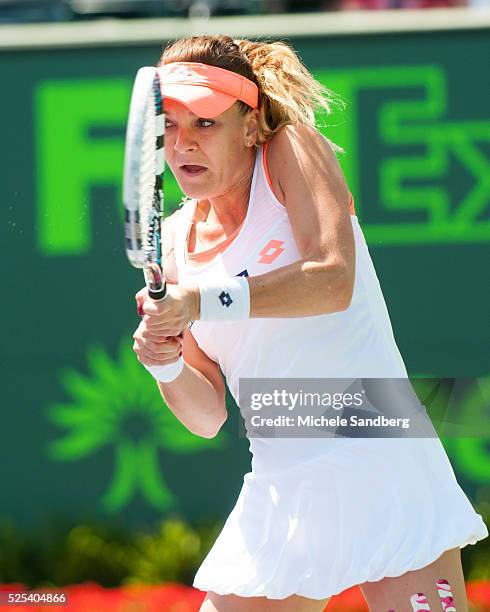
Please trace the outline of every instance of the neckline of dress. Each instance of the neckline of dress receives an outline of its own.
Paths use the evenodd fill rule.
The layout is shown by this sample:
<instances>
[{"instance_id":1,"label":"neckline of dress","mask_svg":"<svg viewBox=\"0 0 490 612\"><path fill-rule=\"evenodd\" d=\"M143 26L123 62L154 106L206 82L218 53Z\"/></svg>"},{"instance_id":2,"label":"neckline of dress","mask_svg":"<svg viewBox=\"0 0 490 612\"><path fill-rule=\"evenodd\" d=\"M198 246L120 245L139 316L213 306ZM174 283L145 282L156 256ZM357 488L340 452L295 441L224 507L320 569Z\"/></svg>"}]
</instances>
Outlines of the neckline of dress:
<instances>
[{"instance_id":1,"label":"neckline of dress","mask_svg":"<svg viewBox=\"0 0 490 612\"><path fill-rule=\"evenodd\" d=\"M194 221L197 205L197 200L191 200L192 208L189 215L190 219L190 223L185 233L184 246L184 262L187 267L189 261L197 262L200 255L204 256L215 254L221 247L225 246L224 250L220 251L222 255L228 252L239 240L243 231L248 224L255 199L255 187L257 178L258 168L262 150L262 144L257 150L248 202L246 215L241 225L229 236L223 241L217 245L203 251L188 253L188 240L191 228ZM214 260L200 265L193 265L189 270L197 269L201 270L213 264ZM230 243L225 245L226 242Z\"/></svg>"}]
</instances>

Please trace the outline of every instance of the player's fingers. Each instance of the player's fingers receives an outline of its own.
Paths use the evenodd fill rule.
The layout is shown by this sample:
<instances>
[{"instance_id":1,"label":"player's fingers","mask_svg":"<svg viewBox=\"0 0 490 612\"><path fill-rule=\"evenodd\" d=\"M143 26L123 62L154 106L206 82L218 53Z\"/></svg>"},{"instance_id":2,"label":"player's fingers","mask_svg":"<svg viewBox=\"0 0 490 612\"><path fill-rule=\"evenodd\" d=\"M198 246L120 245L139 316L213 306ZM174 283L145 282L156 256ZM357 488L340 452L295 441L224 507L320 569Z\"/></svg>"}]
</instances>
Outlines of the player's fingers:
<instances>
[{"instance_id":1,"label":"player's fingers","mask_svg":"<svg viewBox=\"0 0 490 612\"><path fill-rule=\"evenodd\" d=\"M154 351L154 349L147 340L142 339L141 336L134 336L133 350L138 354L148 353L155 357L158 357L158 353Z\"/></svg>"},{"instance_id":2,"label":"player's fingers","mask_svg":"<svg viewBox=\"0 0 490 612\"><path fill-rule=\"evenodd\" d=\"M158 334L160 337L165 336L172 337L180 335L184 327L183 323L179 321L175 322L173 321L157 322L153 322L148 319L144 318L144 322L145 328L149 334Z\"/></svg>"},{"instance_id":3,"label":"player's fingers","mask_svg":"<svg viewBox=\"0 0 490 612\"><path fill-rule=\"evenodd\" d=\"M145 315L148 315L155 318L156 317L163 316L171 310L171 305L165 301L167 300L160 300L158 301L148 298L143 300L140 305Z\"/></svg>"},{"instance_id":4,"label":"player's fingers","mask_svg":"<svg viewBox=\"0 0 490 612\"><path fill-rule=\"evenodd\" d=\"M148 290L146 286L139 291L135 294L135 299L138 305L143 303L147 298L148 300Z\"/></svg>"},{"instance_id":5,"label":"player's fingers","mask_svg":"<svg viewBox=\"0 0 490 612\"><path fill-rule=\"evenodd\" d=\"M176 362L181 355L177 354L173 356L165 358L153 358L145 356L137 356L139 362L147 366L167 365Z\"/></svg>"},{"instance_id":6,"label":"player's fingers","mask_svg":"<svg viewBox=\"0 0 490 612\"><path fill-rule=\"evenodd\" d=\"M152 353L156 355L166 356L170 353L181 350L181 343L178 339L170 338L162 342L147 341L145 344Z\"/></svg>"},{"instance_id":7,"label":"player's fingers","mask_svg":"<svg viewBox=\"0 0 490 612\"><path fill-rule=\"evenodd\" d=\"M163 342L171 338L177 338L180 342L181 345L183 341L183 333L179 334L175 333L170 334L165 331L161 331L157 328L153 329L148 328L143 325L141 329L139 327L133 335L133 339L134 338L138 337L144 340L150 340L156 342Z\"/></svg>"},{"instance_id":8,"label":"player's fingers","mask_svg":"<svg viewBox=\"0 0 490 612\"><path fill-rule=\"evenodd\" d=\"M168 324L167 320L162 320L162 318L158 316L151 316L146 313L143 317L143 321L148 330L149 329L154 330L163 329L163 326Z\"/></svg>"},{"instance_id":9,"label":"player's fingers","mask_svg":"<svg viewBox=\"0 0 490 612\"><path fill-rule=\"evenodd\" d=\"M154 352L157 353L168 351L177 348L181 348L183 344L183 336L181 335L174 334L170 336L163 335L159 336L139 327L133 334L133 338L139 347L147 347Z\"/></svg>"},{"instance_id":10,"label":"player's fingers","mask_svg":"<svg viewBox=\"0 0 490 612\"><path fill-rule=\"evenodd\" d=\"M182 351L178 349L174 349L171 351L164 354L156 354L149 350L145 348L145 350L137 352L137 357L140 362L146 365L164 365L172 362L176 360L181 355Z\"/></svg>"},{"instance_id":11,"label":"player's fingers","mask_svg":"<svg viewBox=\"0 0 490 612\"><path fill-rule=\"evenodd\" d=\"M148 291L146 285L145 287L141 289L138 293L135 294L135 298L137 305L138 316L143 316L144 312L143 309L143 305L144 301L148 298Z\"/></svg>"},{"instance_id":12,"label":"player's fingers","mask_svg":"<svg viewBox=\"0 0 490 612\"><path fill-rule=\"evenodd\" d=\"M166 341L169 336L167 333L164 333L157 330L152 330L146 329L146 330L142 332L142 337L146 340L151 340L157 342L162 342Z\"/></svg>"},{"instance_id":13,"label":"player's fingers","mask_svg":"<svg viewBox=\"0 0 490 612\"><path fill-rule=\"evenodd\" d=\"M181 349L172 348L170 351L163 353L155 353L147 345L142 345L136 340L133 347L139 361L147 365L162 365L171 361L178 357Z\"/></svg>"},{"instance_id":14,"label":"player's fingers","mask_svg":"<svg viewBox=\"0 0 490 612\"><path fill-rule=\"evenodd\" d=\"M146 327L153 330L159 329L160 331L169 329L176 330L178 335L181 332L187 324L187 322L181 315L168 312L164 312L157 314L145 314L142 319Z\"/></svg>"},{"instance_id":15,"label":"player's fingers","mask_svg":"<svg viewBox=\"0 0 490 612\"><path fill-rule=\"evenodd\" d=\"M164 338L180 338L181 341L183 339L179 337L179 336L181 328L173 327L164 327L166 328L161 328L161 331L159 337L158 335L158 340L160 341Z\"/></svg>"}]
</instances>

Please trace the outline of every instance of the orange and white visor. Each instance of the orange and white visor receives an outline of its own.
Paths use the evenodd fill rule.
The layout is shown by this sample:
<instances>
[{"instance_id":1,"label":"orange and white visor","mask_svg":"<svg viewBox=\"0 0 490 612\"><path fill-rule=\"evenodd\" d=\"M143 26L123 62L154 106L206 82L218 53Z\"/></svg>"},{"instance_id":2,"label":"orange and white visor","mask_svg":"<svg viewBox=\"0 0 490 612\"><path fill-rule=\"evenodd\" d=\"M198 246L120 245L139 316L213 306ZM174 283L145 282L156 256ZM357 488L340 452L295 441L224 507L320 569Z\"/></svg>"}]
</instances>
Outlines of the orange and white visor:
<instances>
[{"instance_id":1,"label":"orange and white visor","mask_svg":"<svg viewBox=\"0 0 490 612\"><path fill-rule=\"evenodd\" d=\"M255 83L243 76L231 71L202 63L186 62L173 62L157 68L161 80L163 97L175 100L183 104L196 115L202 118L213 118L228 110L237 100L241 100L254 109L258 107L258 88Z\"/></svg>"}]
</instances>

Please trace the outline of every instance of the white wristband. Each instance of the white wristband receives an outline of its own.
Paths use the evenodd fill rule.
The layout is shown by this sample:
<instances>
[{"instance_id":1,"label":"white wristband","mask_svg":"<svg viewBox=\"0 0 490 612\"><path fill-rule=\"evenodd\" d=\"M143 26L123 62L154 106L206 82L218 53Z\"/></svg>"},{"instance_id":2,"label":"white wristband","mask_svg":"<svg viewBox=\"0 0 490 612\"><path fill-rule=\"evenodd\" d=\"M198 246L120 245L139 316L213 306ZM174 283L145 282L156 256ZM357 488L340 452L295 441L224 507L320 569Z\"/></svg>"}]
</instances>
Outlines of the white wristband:
<instances>
[{"instance_id":1,"label":"white wristband","mask_svg":"<svg viewBox=\"0 0 490 612\"><path fill-rule=\"evenodd\" d=\"M183 369L184 361L181 356L178 361L167 365L149 366L143 364L144 366L151 374L156 380L161 382L168 383L173 381L179 376Z\"/></svg>"},{"instance_id":2,"label":"white wristband","mask_svg":"<svg viewBox=\"0 0 490 612\"><path fill-rule=\"evenodd\" d=\"M200 298L200 321L224 321L241 320L249 318L250 314L250 290L248 281L246 277L231 277L209 283L203 282L199 284Z\"/></svg>"}]
</instances>

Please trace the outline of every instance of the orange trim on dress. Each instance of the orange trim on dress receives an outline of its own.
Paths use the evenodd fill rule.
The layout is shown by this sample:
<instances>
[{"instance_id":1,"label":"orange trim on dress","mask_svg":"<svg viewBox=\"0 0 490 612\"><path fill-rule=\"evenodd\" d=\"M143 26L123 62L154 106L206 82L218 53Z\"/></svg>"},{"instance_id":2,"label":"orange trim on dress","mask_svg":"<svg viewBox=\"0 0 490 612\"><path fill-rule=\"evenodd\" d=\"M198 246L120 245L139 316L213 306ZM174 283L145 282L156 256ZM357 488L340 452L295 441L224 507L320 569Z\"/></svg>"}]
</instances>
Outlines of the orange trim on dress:
<instances>
[{"instance_id":1,"label":"orange trim on dress","mask_svg":"<svg viewBox=\"0 0 490 612\"><path fill-rule=\"evenodd\" d=\"M271 140L267 140L263 148L263 165L265 174L270 188L273 193L272 182L269 174L266 156L268 147Z\"/></svg>"},{"instance_id":2,"label":"orange trim on dress","mask_svg":"<svg viewBox=\"0 0 490 612\"><path fill-rule=\"evenodd\" d=\"M263 164L264 170L270 189L274 193L273 186L272 188L272 183L268 169L266 156L268 147L270 142L270 140L264 144L263 151ZM354 200L352 194L350 196L349 211L350 215L356 215L354 204Z\"/></svg>"},{"instance_id":3,"label":"orange trim on dress","mask_svg":"<svg viewBox=\"0 0 490 612\"><path fill-rule=\"evenodd\" d=\"M350 195L349 214L355 216L356 214L354 203L354 201L352 193Z\"/></svg>"},{"instance_id":4,"label":"orange trim on dress","mask_svg":"<svg viewBox=\"0 0 490 612\"><path fill-rule=\"evenodd\" d=\"M194 216L185 241L186 259L189 261L204 263L211 260L218 253L223 252L234 239L242 228L244 220L240 225L233 233L218 244L208 249L196 252L197 251L191 252L188 249L188 242L190 233L192 226L197 220L197 204L194 212Z\"/></svg>"}]
</instances>

